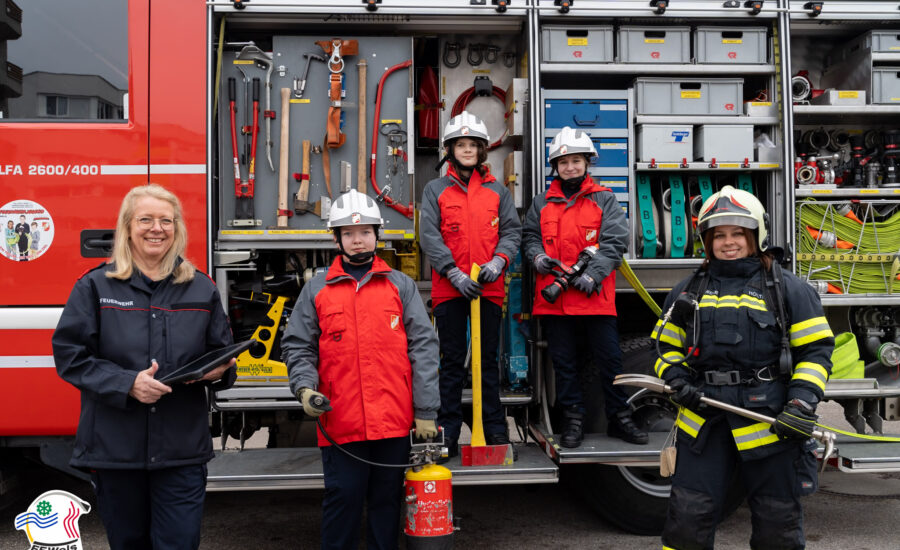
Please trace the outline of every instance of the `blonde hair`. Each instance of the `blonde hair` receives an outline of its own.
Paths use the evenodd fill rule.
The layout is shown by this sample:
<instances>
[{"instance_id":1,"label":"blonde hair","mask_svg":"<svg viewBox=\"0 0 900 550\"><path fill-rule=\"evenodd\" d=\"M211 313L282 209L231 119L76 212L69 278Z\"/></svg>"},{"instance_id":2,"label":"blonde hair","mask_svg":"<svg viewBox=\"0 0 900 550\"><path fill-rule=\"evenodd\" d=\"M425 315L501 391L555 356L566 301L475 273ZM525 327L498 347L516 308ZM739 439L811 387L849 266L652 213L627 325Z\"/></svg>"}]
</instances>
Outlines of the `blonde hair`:
<instances>
[{"instance_id":1,"label":"blonde hair","mask_svg":"<svg viewBox=\"0 0 900 550\"><path fill-rule=\"evenodd\" d=\"M187 246L187 234L180 201L176 195L159 185L151 183L132 188L123 199L118 216L112 254L108 262L116 265L115 269L106 273L107 277L123 280L130 279L135 268L130 239L130 226L133 221L136 203L139 198L150 197L167 202L173 207L174 217L173 244L163 258L160 273L163 278L173 275L173 282L177 284L192 280L197 269L186 259L176 266L177 259L182 256Z\"/></svg>"}]
</instances>

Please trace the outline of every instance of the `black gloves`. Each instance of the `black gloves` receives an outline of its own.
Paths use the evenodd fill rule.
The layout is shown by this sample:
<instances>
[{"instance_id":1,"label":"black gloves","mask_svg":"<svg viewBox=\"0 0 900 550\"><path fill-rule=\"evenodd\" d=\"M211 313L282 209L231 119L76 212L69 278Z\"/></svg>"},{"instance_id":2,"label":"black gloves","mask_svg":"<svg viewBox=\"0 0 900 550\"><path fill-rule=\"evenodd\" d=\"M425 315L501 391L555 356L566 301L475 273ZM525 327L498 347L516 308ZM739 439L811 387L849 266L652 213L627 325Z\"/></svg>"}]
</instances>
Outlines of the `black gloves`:
<instances>
[{"instance_id":1,"label":"black gloves","mask_svg":"<svg viewBox=\"0 0 900 550\"><path fill-rule=\"evenodd\" d=\"M697 386L692 385L686 378L676 378L667 384L674 391L669 396L671 400L677 404L692 410L697 410L705 406L700 400L704 395Z\"/></svg>"},{"instance_id":2,"label":"black gloves","mask_svg":"<svg viewBox=\"0 0 900 550\"><path fill-rule=\"evenodd\" d=\"M784 439L792 438L804 440L809 439L812 435L818 417L815 413L815 407L800 399L795 398L788 402L781 413L776 417L776 421L772 426L770 430L781 438Z\"/></svg>"},{"instance_id":3,"label":"black gloves","mask_svg":"<svg viewBox=\"0 0 900 550\"><path fill-rule=\"evenodd\" d=\"M600 286L594 279L586 273L582 273L579 277L575 278L572 284L578 290L590 297L595 292L599 293Z\"/></svg>"}]
</instances>

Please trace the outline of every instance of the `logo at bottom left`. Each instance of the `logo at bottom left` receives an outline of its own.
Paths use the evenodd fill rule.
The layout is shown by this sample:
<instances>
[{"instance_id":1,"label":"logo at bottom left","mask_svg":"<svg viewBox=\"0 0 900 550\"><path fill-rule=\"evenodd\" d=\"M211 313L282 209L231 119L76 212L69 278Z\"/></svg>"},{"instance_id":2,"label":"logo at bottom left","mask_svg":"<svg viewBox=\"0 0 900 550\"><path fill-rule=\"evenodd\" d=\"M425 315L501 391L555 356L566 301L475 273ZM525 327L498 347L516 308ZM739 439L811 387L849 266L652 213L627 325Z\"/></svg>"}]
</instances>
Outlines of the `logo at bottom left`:
<instances>
[{"instance_id":1,"label":"logo at bottom left","mask_svg":"<svg viewBox=\"0 0 900 550\"><path fill-rule=\"evenodd\" d=\"M81 516L90 512L91 507L89 503L68 492L60 490L52 490L42 494L34 499L26 511L15 517L15 529L24 531L28 538L31 550L82 550L81 538L78 528L78 521Z\"/></svg>"}]
</instances>

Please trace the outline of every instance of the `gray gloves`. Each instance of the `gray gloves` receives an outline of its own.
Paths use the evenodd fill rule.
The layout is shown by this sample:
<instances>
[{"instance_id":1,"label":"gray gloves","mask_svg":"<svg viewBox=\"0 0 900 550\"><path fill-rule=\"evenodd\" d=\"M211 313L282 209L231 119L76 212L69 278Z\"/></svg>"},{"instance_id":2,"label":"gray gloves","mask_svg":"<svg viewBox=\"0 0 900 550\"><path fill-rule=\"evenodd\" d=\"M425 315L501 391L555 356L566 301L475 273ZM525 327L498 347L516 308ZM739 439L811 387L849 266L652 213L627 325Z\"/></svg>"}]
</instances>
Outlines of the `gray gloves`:
<instances>
[{"instance_id":1,"label":"gray gloves","mask_svg":"<svg viewBox=\"0 0 900 550\"><path fill-rule=\"evenodd\" d=\"M302 405L305 413L312 417L317 417L328 411L333 410L328 399L324 394L305 387L299 389L296 394L297 399Z\"/></svg>"},{"instance_id":2,"label":"gray gloves","mask_svg":"<svg viewBox=\"0 0 900 550\"><path fill-rule=\"evenodd\" d=\"M447 272L446 277L449 281L463 296L469 300L473 300L481 296L483 289L482 285L472 279L464 273L457 267L453 267Z\"/></svg>"},{"instance_id":3,"label":"gray gloves","mask_svg":"<svg viewBox=\"0 0 900 550\"><path fill-rule=\"evenodd\" d=\"M583 273L573 281L573 287L589 296L595 292L599 293L599 286L593 278L586 273Z\"/></svg>"},{"instance_id":4,"label":"gray gloves","mask_svg":"<svg viewBox=\"0 0 900 550\"><path fill-rule=\"evenodd\" d=\"M544 275L549 274L552 270L553 265L552 265L550 257L544 253L539 253L534 257L533 262L534 266L536 270L539 274Z\"/></svg>"},{"instance_id":5,"label":"gray gloves","mask_svg":"<svg viewBox=\"0 0 900 550\"><path fill-rule=\"evenodd\" d=\"M478 277L478 282L483 283L492 283L497 280L506 264L506 261L501 256L495 255L492 260L480 266L481 270Z\"/></svg>"}]
</instances>

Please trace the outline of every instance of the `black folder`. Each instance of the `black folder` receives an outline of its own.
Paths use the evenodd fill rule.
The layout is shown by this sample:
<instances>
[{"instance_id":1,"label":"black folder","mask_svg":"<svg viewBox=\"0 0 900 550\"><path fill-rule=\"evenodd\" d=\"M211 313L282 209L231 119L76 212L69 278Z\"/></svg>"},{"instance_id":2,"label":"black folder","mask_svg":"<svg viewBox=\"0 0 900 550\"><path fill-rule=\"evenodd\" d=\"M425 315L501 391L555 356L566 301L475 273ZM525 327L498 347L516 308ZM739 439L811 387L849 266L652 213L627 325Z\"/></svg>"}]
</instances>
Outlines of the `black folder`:
<instances>
[{"instance_id":1,"label":"black folder","mask_svg":"<svg viewBox=\"0 0 900 550\"><path fill-rule=\"evenodd\" d=\"M198 380L206 374L221 365L228 362L232 358L236 357L256 343L256 340L252 338L244 342L233 344L229 346L210 351L178 369L157 380L168 385L194 380Z\"/></svg>"}]
</instances>

